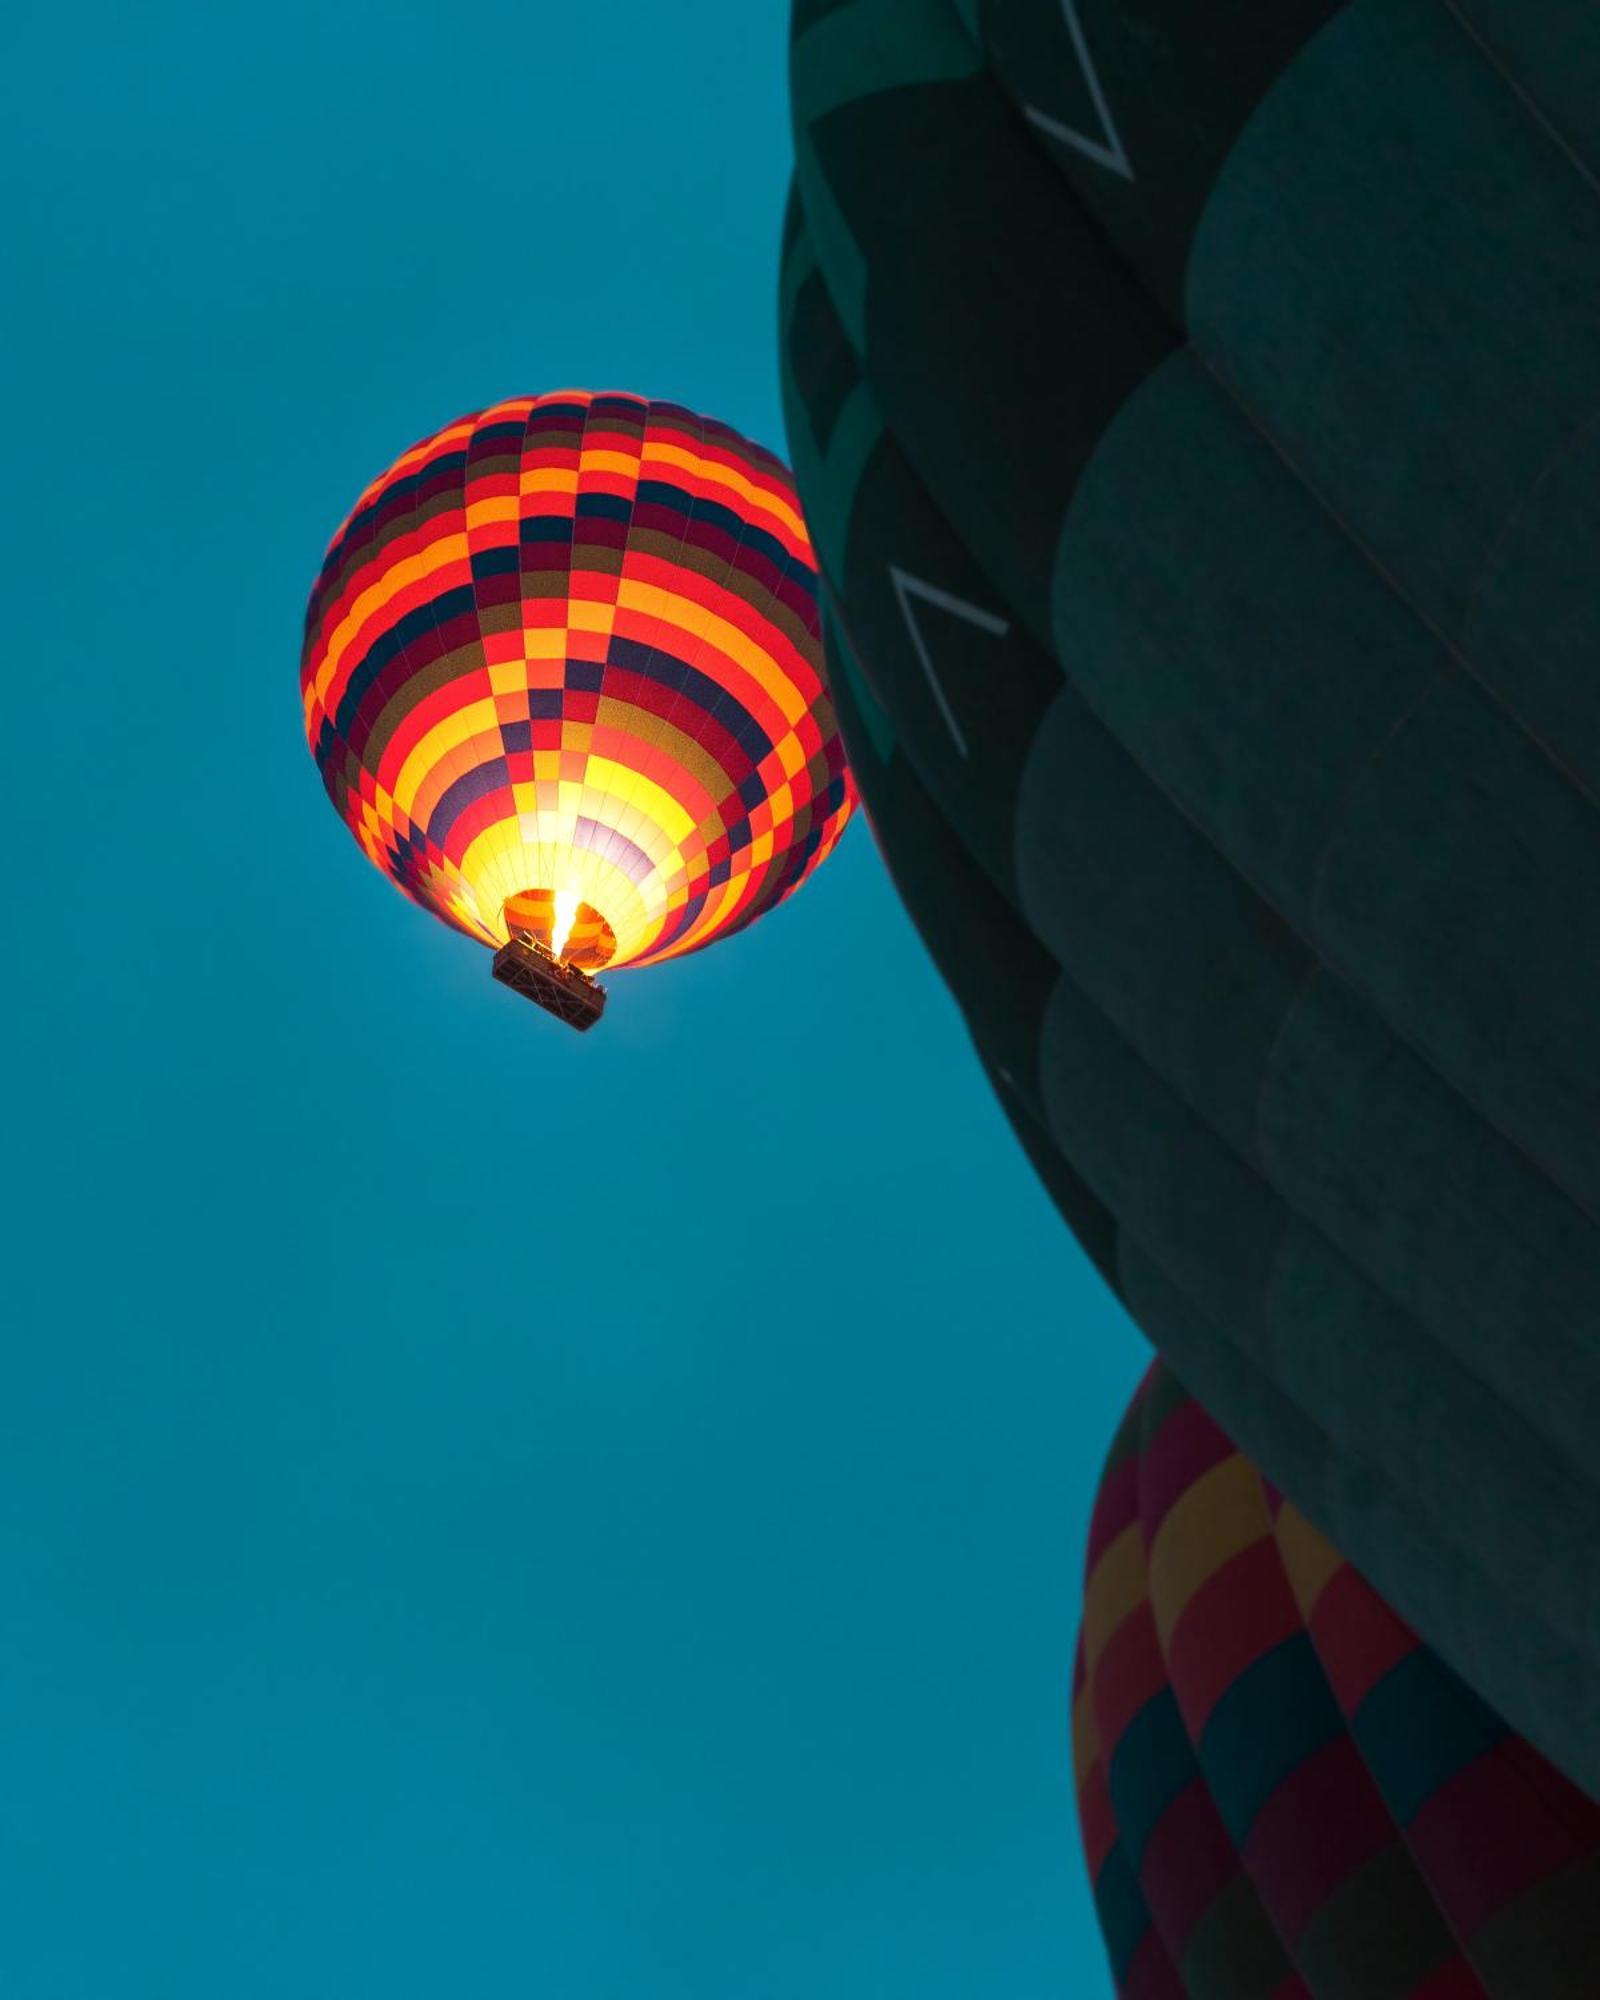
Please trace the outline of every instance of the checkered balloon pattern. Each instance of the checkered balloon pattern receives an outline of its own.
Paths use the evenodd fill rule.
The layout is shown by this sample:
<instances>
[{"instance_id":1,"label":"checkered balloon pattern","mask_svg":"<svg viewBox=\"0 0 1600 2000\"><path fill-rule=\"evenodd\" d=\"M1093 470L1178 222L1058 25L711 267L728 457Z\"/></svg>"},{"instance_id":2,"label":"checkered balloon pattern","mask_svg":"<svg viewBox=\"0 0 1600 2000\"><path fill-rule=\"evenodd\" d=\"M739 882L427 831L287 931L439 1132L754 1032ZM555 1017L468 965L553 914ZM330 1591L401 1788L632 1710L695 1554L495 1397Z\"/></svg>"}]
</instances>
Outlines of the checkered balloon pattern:
<instances>
[{"instance_id":1,"label":"checkered balloon pattern","mask_svg":"<svg viewBox=\"0 0 1600 2000\"><path fill-rule=\"evenodd\" d=\"M834 847L855 799L823 674L813 555L788 472L777 459L729 429L678 406L625 394L562 393L509 400L455 422L407 452L367 490L333 540L308 606L301 676L307 736L330 798L370 859L422 907L491 947L526 931L585 969L645 964L696 949L745 925L785 898Z\"/></svg>"},{"instance_id":2,"label":"checkered balloon pattern","mask_svg":"<svg viewBox=\"0 0 1600 2000\"><path fill-rule=\"evenodd\" d=\"M1571 2000L1592 1993L1600 1939L1600 1805L1572 1785L1453 1672L1243 1454L1160 1362L1141 1386L1112 1448L1093 1514L1074 1696L1074 1752L1082 1832L1119 2000L1245 2000Z\"/></svg>"}]
</instances>

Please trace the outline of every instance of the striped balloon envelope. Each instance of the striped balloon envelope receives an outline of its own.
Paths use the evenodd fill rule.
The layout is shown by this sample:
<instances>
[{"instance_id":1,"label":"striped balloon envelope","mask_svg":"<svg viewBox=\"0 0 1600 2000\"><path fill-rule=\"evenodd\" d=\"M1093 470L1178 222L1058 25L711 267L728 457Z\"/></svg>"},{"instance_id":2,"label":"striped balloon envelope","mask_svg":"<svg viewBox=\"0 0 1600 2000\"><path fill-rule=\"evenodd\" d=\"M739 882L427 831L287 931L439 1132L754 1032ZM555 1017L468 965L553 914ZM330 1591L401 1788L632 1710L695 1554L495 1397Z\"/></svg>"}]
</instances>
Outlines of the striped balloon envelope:
<instances>
[{"instance_id":1,"label":"striped balloon envelope","mask_svg":"<svg viewBox=\"0 0 1600 2000\"><path fill-rule=\"evenodd\" d=\"M822 674L812 552L788 473L776 458L728 428L675 405L621 393L567 392L508 400L451 424L412 448L364 493L332 542L308 607L301 675L306 732L330 798L369 858L427 911L493 948L520 936L575 973L655 962L699 948L749 923L787 896L834 846L854 795Z\"/></svg>"},{"instance_id":2,"label":"striped balloon envelope","mask_svg":"<svg viewBox=\"0 0 1600 2000\"><path fill-rule=\"evenodd\" d=\"M1141 1385L1112 1449L1094 1511L1074 1698L1074 1753L1084 1842L1118 1995L1137 2000L1589 2000L1600 1987L1600 1811L1430 1652L1336 1550L1267 1484L1162 1364Z\"/></svg>"}]
</instances>

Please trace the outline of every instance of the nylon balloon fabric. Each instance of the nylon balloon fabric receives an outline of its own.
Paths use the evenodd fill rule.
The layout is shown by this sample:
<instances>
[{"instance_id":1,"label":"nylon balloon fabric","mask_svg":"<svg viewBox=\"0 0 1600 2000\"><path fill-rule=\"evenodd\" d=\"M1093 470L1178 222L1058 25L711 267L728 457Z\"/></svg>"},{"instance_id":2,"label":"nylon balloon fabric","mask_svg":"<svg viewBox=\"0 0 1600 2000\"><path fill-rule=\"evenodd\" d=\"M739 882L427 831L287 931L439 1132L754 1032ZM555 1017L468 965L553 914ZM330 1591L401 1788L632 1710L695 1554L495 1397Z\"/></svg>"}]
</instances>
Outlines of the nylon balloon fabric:
<instances>
[{"instance_id":1,"label":"nylon balloon fabric","mask_svg":"<svg viewBox=\"0 0 1600 2000\"><path fill-rule=\"evenodd\" d=\"M330 798L370 859L425 910L488 945L504 944L513 922L586 967L644 965L699 948L753 921L788 895L834 847L853 804L853 791L822 673L812 553L790 480L779 460L729 429L675 405L624 394L563 393L507 401L453 423L412 448L366 491L334 539L308 607L301 679L307 735Z\"/></svg>"},{"instance_id":2,"label":"nylon balloon fabric","mask_svg":"<svg viewBox=\"0 0 1600 2000\"><path fill-rule=\"evenodd\" d=\"M1600 10L1559 0L797 0L791 54L797 168L782 257L780 312L788 438L823 575L831 677L856 777L896 884L961 1006L993 1085L1058 1205L1136 1319L1253 1458L1479 1692L1591 1791L1600 1783L1600 656Z\"/></svg>"},{"instance_id":3,"label":"nylon balloon fabric","mask_svg":"<svg viewBox=\"0 0 1600 2000\"><path fill-rule=\"evenodd\" d=\"M1127 2000L1189 1995L1370 2000L1589 2000L1600 1955L1600 1811L1431 1653L1327 1540L1274 1491L1160 1363L1138 1391L1112 1449L1093 1515L1074 1701L1074 1756L1084 1842L1118 1992Z\"/></svg>"}]
</instances>

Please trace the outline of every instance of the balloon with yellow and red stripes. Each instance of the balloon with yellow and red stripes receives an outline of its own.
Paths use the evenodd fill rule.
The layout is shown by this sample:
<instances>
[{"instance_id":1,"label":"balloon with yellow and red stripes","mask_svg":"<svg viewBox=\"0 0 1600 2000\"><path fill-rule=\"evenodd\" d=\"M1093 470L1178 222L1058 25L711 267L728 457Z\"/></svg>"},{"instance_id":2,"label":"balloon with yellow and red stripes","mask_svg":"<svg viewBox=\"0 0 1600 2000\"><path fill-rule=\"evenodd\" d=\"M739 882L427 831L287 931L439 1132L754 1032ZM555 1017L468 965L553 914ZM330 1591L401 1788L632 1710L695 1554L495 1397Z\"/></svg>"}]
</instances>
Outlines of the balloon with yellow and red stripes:
<instances>
[{"instance_id":1,"label":"balloon with yellow and red stripes","mask_svg":"<svg viewBox=\"0 0 1600 2000\"><path fill-rule=\"evenodd\" d=\"M651 964L701 947L750 923L790 894L834 847L855 800L823 675L814 558L789 473L777 458L731 429L677 405L629 394L565 391L508 400L452 423L407 451L365 491L332 542L308 605L301 674L306 734L331 800L371 861L424 909L492 948L519 935L577 972Z\"/></svg>"},{"instance_id":2,"label":"balloon with yellow and red stripes","mask_svg":"<svg viewBox=\"0 0 1600 2000\"><path fill-rule=\"evenodd\" d=\"M1270 1485L1162 1363L1138 1391L1111 1451L1094 1512L1074 1695L1074 1756L1084 1843L1119 2000L1588 2000L1600 1965L1600 1806L1560 1774L1411 1630L1318 1530Z\"/></svg>"}]
</instances>

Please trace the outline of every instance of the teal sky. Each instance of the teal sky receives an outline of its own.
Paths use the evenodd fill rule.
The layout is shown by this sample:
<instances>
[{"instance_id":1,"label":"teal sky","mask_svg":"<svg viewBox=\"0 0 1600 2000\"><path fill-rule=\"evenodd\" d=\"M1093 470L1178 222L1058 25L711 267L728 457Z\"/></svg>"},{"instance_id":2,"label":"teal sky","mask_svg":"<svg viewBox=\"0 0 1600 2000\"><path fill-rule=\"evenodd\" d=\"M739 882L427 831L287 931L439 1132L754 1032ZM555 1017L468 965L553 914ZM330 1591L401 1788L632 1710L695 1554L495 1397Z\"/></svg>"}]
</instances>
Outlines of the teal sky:
<instances>
[{"instance_id":1,"label":"teal sky","mask_svg":"<svg viewBox=\"0 0 1600 2000\"><path fill-rule=\"evenodd\" d=\"M486 954L422 916L372 871L328 807L300 735L296 675L301 609L327 538L363 484L419 434L502 395L577 384L678 397L781 449L772 300L788 144L780 0L230 9L89 2L0 30L14 291L0 329L13 396L5 541L11 640L10 1160L0 1461L0 1990L21 2000L974 2000L1105 1994L1069 1785L1068 1674L1088 1500L1142 1350L1033 1183L860 824L802 894L755 930L687 963L615 980L603 1029L582 1042L491 984Z\"/></svg>"}]
</instances>

